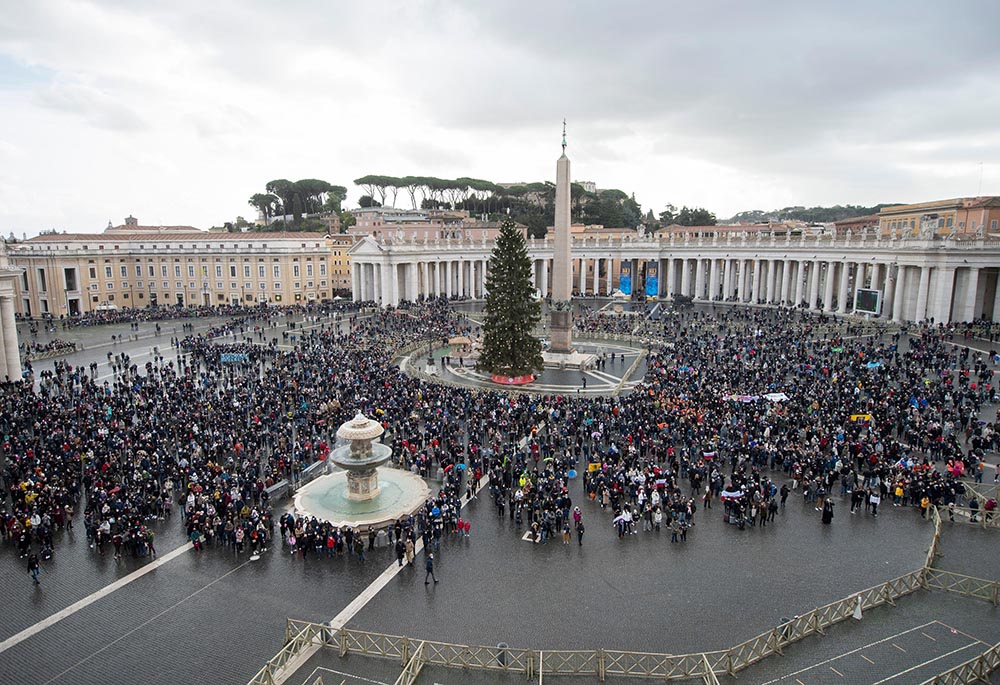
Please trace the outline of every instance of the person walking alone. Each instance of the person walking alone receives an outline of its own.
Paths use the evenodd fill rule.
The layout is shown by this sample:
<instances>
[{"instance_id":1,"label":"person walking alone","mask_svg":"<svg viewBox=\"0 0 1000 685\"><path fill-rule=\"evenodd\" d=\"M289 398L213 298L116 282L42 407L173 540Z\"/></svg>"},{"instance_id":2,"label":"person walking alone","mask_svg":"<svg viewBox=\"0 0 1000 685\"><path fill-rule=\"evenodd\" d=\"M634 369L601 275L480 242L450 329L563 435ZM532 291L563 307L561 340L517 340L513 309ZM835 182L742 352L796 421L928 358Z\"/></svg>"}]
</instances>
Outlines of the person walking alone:
<instances>
[{"instance_id":1,"label":"person walking alone","mask_svg":"<svg viewBox=\"0 0 1000 685\"><path fill-rule=\"evenodd\" d=\"M434 557L433 553L429 553L426 558L426 562L425 585L429 584L428 578L433 578L435 585L439 582L434 573Z\"/></svg>"},{"instance_id":2,"label":"person walking alone","mask_svg":"<svg viewBox=\"0 0 1000 685\"><path fill-rule=\"evenodd\" d=\"M40 569L40 564L38 555L33 553L28 558L27 566L28 570L32 577L33 583L36 586L40 585L39 577Z\"/></svg>"}]
</instances>

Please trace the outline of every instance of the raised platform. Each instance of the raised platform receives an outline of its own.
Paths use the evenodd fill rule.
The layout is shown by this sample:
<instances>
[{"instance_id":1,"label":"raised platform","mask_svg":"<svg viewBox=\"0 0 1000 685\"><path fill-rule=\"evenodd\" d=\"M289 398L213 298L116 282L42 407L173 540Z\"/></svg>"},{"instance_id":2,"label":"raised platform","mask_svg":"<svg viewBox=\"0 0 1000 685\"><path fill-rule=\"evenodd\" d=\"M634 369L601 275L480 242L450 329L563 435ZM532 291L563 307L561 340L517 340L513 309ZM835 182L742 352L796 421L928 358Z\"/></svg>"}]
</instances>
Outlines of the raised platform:
<instances>
[{"instance_id":1,"label":"raised platform","mask_svg":"<svg viewBox=\"0 0 1000 685\"><path fill-rule=\"evenodd\" d=\"M564 353L545 351L542 353L543 363L546 368L571 369L587 370L595 368L597 360L596 354L574 350L568 353Z\"/></svg>"}]
</instances>

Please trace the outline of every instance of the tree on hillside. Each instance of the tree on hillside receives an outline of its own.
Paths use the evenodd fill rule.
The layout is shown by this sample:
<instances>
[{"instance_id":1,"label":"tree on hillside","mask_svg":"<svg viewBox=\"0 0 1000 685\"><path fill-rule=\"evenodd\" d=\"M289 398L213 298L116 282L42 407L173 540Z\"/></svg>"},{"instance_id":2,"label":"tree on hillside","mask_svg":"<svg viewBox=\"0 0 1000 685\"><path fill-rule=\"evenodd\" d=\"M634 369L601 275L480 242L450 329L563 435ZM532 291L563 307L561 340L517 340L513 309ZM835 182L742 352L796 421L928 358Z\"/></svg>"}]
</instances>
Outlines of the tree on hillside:
<instances>
[{"instance_id":1,"label":"tree on hillside","mask_svg":"<svg viewBox=\"0 0 1000 685\"><path fill-rule=\"evenodd\" d=\"M269 193L257 193L252 196L248 202L252 206L258 210L266 223L275 213L280 201L278 197Z\"/></svg>"},{"instance_id":2,"label":"tree on hillside","mask_svg":"<svg viewBox=\"0 0 1000 685\"><path fill-rule=\"evenodd\" d=\"M482 328L483 346L477 367L490 373L508 376L522 376L540 372L542 368L541 342L532 334L541 317L540 303L535 298L535 289L531 281L531 260L528 254L525 239L512 221L504 220L489 261L486 285L488 292L485 304Z\"/></svg>"}]
</instances>

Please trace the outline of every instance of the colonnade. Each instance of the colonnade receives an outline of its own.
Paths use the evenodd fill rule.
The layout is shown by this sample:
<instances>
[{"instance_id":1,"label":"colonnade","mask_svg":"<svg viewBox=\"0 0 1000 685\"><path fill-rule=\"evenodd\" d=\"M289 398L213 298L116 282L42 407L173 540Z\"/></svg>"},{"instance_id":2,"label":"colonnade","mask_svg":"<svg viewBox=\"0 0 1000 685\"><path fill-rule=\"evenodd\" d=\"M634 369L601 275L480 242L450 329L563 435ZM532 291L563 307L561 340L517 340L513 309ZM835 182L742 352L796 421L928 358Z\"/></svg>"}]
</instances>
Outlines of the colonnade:
<instances>
[{"instance_id":1,"label":"colonnade","mask_svg":"<svg viewBox=\"0 0 1000 685\"><path fill-rule=\"evenodd\" d=\"M356 300L396 304L403 300L414 301L420 297L460 297L481 298L485 297L486 272L488 257L470 259L449 256L444 258L393 262L362 261L352 263L352 291Z\"/></svg>"},{"instance_id":2,"label":"colonnade","mask_svg":"<svg viewBox=\"0 0 1000 685\"><path fill-rule=\"evenodd\" d=\"M848 238L783 243L767 239L739 245L706 243L676 245L662 241L574 241L571 257L573 294L608 296L623 286L623 265L630 266L631 288L665 300L681 294L697 301L733 302L790 306L841 313L853 312L858 289L879 291L881 317L898 321L966 321L982 318L1000 320L1000 243L942 250L940 241L852 241ZM368 238L352 251L353 298L390 304L420 296L483 297L491 244L455 243L429 246L425 243L380 243ZM531 240L528 247L534 287L544 296L551 293L553 250L552 240ZM647 276L655 271L657 284L646 290Z\"/></svg>"}]
</instances>

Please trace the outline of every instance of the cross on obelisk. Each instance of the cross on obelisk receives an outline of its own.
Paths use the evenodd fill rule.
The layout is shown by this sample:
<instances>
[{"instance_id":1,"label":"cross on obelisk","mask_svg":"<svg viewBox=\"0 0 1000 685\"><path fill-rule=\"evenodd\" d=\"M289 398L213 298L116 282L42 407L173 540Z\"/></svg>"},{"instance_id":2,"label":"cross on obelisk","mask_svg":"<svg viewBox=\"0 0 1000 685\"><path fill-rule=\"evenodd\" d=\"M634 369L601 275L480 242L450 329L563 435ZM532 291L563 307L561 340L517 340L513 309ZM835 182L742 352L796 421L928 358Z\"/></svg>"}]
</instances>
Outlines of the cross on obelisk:
<instances>
[{"instance_id":1,"label":"cross on obelisk","mask_svg":"<svg viewBox=\"0 0 1000 685\"><path fill-rule=\"evenodd\" d=\"M552 285L552 302L550 308L550 328L551 336L550 351L557 353L568 353L572 351L572 317L571 222L570 161L565 153L566 145L566 124L565 119L563 123L562 154L557 162L557 175L555 197L553 274Z\"/></svg>"}]
</instances>

